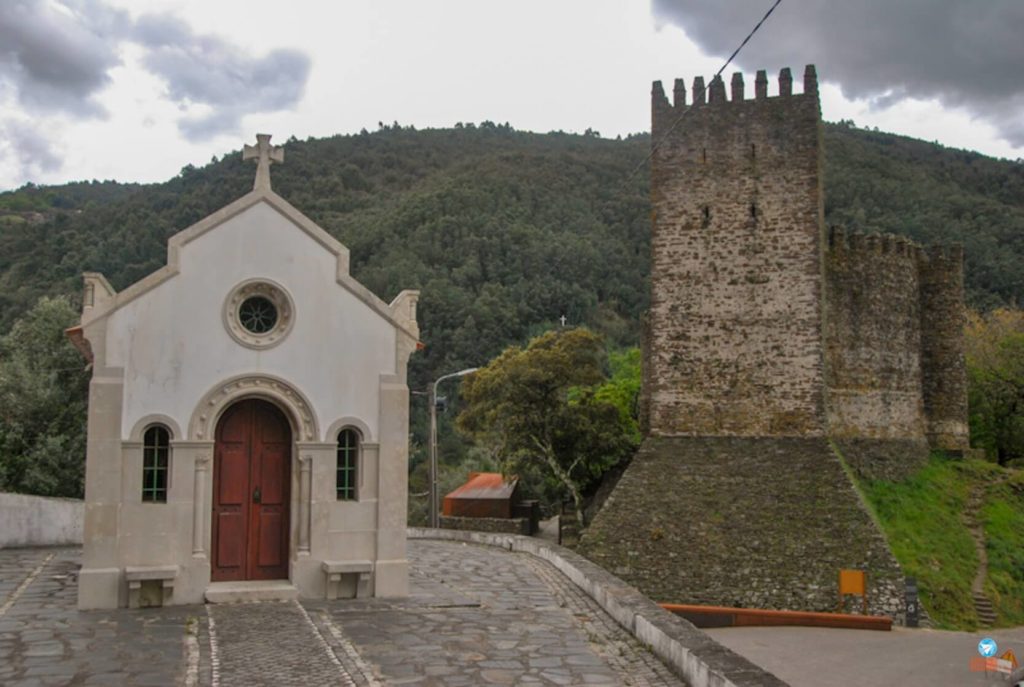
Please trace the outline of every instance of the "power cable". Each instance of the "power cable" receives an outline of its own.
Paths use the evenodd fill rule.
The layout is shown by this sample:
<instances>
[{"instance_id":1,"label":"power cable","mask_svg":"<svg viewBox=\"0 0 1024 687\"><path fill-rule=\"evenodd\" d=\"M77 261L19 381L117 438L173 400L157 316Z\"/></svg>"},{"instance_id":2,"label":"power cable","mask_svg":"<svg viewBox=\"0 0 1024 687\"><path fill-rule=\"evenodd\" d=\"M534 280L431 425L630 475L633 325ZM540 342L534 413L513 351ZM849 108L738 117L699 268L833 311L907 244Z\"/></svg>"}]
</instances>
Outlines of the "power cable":
<instances>
[{"instance_id":1,"label":"power cable","mask_svg":"<svg viewBox=\"0 0 1024 687\"><path fill-rule=\"evenodd\" d=\"M712 82L720 76L773 12L782 0L776 0L761 19L733 52L714 76L699 92L702 96L707 90ZM687 108L672 124L659 140L653 143L649 153L632 171L627 179L627 183L651 159L661 145L684 118L690 112L691 108Z\"/></svg>"}]
</instances>

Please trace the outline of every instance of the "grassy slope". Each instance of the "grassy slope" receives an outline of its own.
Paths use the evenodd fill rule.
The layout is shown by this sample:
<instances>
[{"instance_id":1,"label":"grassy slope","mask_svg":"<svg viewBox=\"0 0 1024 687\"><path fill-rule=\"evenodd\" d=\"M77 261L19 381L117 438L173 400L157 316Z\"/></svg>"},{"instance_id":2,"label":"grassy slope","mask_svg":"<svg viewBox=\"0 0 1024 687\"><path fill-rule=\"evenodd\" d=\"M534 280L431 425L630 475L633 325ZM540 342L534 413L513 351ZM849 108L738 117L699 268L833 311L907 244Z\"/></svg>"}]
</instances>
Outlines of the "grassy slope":
<instances>
[{"instance_id":1,"label":"grassy slope","mask_svg":"<svg viewBox=\"0 0 1024 687\"><path fill-rule=\"evenodd\" d=\"M962 515L970 490L977 487L985 490L985 500L981 512L985 529L989 568L986 590L992 599L1001 625L1024 625L1024 473L1005 469L982 460L951 460L937 455L918 473L901 482L873 481L862 484L863 492L875 511L906 574L917 578L923 605L937 626L948 629L975 629L978 624L971 595L971 586L978 564L972 537Z\"/></svg>"}]
</instances>

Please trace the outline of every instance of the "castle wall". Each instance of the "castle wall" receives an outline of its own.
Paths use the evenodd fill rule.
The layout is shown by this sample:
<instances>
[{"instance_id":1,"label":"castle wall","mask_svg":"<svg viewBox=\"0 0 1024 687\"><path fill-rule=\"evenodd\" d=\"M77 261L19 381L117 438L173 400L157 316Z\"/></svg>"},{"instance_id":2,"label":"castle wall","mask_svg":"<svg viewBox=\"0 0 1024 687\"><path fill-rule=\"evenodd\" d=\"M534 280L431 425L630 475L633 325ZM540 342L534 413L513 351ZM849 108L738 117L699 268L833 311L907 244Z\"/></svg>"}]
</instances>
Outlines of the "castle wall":
<instances>
[{"instance_id":1,"label":"castle wall","mask_svg":"<svg viewBox=\"0 0 1024 687\"><path fill-rule=\"evenodd\" d=\"M675 103L670 105L659 82L653 89L652 136L657 145L651 163L653 222L648 386L645 390L650 435L802 436L824 434L825 416L822 317L822 276L821 129L816 78L811 66L805 77L805 94L794 95L788 68L780 74L780 96L767 98L767 78L759 72L754 99L744 99L742 77L734 77L730 100L720 79L712 82L705 97L701 78L694 82L694 104L686 105L683 81L676 81Z\"/></svg>"},{"instance_id":2,"label":"castle wall","mask_svg":"<svg viewBox=\"0 0 1024 687\"><path fill-rule=\"evenodd\" d=\"M882 439L924 439L925 421L921 385L921 322L920 289L917 266L920 249L908 241L891 236L846 235L842 230L832 228L825 262L826 286L825 347L829 435L837 439L859 438Z\"/></svg>"},{"instance_id":3,"label":"castle wall","mask_svg":"<svg viewBox=\"0 0 1024 687\"><path fill-rule=\"evenodd\" d=\"M659 602L835 612L839 568L867 570L869 613L889 615L901 623L905 612L903 574L881 531L876 527L826 438L650 437L645 440L605 504L582 535L577 551ZM859 612L859 601L850 608Z\"/></svg>"},{"instance_id":4,"label":"castle wall","mask_svg":"<svg viewBox=\"0 0 1024 687\"><path fill-rule=\"evenodd\" d=\"M969 447L966 364L964 356L964 339L965 311L963 281L963 250L961 246L929 249L919 262L922 323L922 380L924 408L927 419L926 431L930 444L935 448L958 451Z\"/></svg>"}]
</instances>

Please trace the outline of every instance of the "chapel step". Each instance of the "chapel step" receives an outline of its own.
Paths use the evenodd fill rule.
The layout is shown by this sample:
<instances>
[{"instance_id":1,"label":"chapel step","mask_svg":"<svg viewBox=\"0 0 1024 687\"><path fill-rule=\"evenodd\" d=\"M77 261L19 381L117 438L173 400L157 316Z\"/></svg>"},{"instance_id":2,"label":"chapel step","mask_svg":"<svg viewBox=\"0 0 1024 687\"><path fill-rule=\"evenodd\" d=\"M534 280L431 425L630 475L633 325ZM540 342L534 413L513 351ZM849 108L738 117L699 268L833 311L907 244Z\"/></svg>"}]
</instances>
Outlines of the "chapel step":
<instances>
[{"instance_id":1,"label":"chapel step","mask_svg":"<svg viewBox=\"0 0 1024 687\"><path fill-rule=\"evenodd\" d=\"M298 589L287 580L252 580L250 581L238 581L216 582L210 584L205 593L206 602L213 604L254 602L265 601L286 601L298 599Z\"/></svg>"}]
</instances>

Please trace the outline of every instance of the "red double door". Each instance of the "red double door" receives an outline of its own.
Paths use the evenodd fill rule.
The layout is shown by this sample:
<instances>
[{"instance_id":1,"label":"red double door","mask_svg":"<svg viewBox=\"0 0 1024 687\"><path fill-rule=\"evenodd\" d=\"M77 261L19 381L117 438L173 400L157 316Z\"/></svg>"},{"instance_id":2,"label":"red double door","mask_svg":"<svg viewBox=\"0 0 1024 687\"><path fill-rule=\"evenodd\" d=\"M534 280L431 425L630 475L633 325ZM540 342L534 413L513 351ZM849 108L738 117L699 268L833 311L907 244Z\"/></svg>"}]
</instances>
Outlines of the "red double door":
<instances>
[{"instance_id":1,"label":"red double door","mask_svg":"<svg viewBox=\"0 0 1024 687\"><path fill-rule=\"evenodd\" d=\"M284 579L288 577L288 557L291 430L287 420L273 404L256 398L237 402L225 412L217 426L213 482L212 581Z\"/></svg>"}]
</instances>

